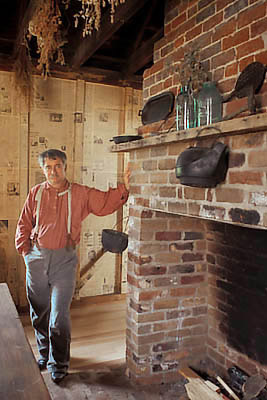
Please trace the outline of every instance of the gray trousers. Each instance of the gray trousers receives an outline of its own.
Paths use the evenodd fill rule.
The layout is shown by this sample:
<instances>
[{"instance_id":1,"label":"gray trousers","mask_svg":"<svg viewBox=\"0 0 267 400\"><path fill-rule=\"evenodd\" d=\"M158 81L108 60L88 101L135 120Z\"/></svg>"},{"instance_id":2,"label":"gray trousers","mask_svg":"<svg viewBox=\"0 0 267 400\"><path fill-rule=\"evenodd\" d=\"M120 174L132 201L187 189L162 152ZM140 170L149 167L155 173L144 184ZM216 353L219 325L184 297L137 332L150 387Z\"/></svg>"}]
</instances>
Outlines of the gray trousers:
<instances>
[{"instance_id":1,"label":"gray trousers","mask_svg":"<svg viewBox=\"0 0 267 400\"><path fill-rule=\"evenodd\" d=\"M66 372L69 366L71 334L70 307L75 288L76 276L77 255L75 250L66 248L53 250L41 248L34 246L31 250L24 258L26 269L26 285L27 297L30 307L30 315L36 338L38 350L41 358L48 360L47 368L50 372L55 371L59 371Z\"/></svg>"}]
</instances>

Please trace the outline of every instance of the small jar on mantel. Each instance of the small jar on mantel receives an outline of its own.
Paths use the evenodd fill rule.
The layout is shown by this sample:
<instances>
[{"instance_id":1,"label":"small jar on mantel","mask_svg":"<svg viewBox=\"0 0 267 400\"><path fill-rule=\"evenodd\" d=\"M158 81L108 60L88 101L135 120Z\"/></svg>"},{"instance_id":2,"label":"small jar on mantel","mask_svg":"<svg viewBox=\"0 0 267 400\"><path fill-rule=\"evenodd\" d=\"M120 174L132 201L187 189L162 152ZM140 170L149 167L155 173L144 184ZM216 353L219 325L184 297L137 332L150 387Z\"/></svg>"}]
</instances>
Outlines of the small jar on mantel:
<instances>
[{"instance_id":1,"label":"small jar on mantel","mask_svg":"<svg viewBox=\"0 0 267 400\"><path fill-rule=\"evenodd\" d=\"M215 82L204 82L202 88L199 92L197 96L197 126L202 126L207 125L221 121L222 117L222 98L220 93L217 87Z\"/></svg>"}]
</instances>

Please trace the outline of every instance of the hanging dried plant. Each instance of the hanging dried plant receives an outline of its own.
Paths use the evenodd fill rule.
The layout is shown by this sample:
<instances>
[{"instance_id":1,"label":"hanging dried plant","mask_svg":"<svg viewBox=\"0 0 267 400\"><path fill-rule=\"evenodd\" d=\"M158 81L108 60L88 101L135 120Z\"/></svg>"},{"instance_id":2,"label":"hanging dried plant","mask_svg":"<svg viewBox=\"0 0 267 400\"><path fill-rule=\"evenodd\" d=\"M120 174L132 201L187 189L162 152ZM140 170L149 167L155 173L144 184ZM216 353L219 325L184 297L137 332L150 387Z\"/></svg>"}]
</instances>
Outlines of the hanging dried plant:
<instances>
[{"instance_id":1,"label":"hanging dried plant","mask_svg":"<svg viewBox=\"0 0 267 400\"><path fill-rule=\"evenodd\" d=\"M184 56L184 61L180 65L178 69L178 73L181 86L188 86L193 92L197 92L201 88L203 83L207 80L208 75L203 66L201 62L200 63L199 49L190 49Z\"/></svg>"},{"instance_id":2,"label":"hanging dried plant","mask_svg":"<svg viewBox=\"0 0 267 400\"><path fill-rule=\"evenodd\" d=\"M106 4L110 4L111 6L110 14L111 18L111 23L115 22L114 21L115 9L119 4L123 4L127 0L78 0L82 3L80 11L74 15L75 21L75 27L77 27L81 18L83 21L83 37L87 36L88 34L92 34L93 30L97 30L100 28L100 24L102 11L102 7L105 8Z\"/></svg>"},{"instance_id":3,"label":"hanging dried plant","mask_svg":"<svg viewBox=\"0 0 267 400\"><path fill-rule=\"evenodd\" d=\"M38 52L40 54L37 69L41 70L44 77L48 76L50 63L53 61L62 65L65 63L62 47L66 42L62 37L62 33L60 28L62 23L60 10L58 5L57 0L40 0L35 12L29 23L28 30L27 39L30 40L32 36L36 36Z\"/></svg>"},{"instance_id":4,"label":"hanging dried plant","mask_svg":"<svg viewBox=\"0 0 267 400\"><path fill-rule=\"evenodd\" d=\"M28 51L27 42L23 42L17 49L16 56L13 68L14 68L14 83L15 89L19 91L21 95L27 98L30 94L32 90L32 66Z\"/></svg>"},{"instance_id":5,"label":"hanging dried plant","mask_svg":"<svg viewBox=\"0 0 267 400\"><path fill-rule=\"evenodd\" d=\"M64 39L62 25L62 18L60 6L68 10L71 0L30 0L28 8L24 15L23 22L19 30L15 52L15 60L14 64L15 78L17 85L23 90L25 94L32 89L31 74L30 42L32 37L36 37L37 51L39 55L37 69L42 72L43 77L47 77L49 73L51 63L54 62L63 65L65 64L64 56L62 48L67 41ZM114 16L116 8L119 4L125 3L126 0L77 0L81 2L81 9L78 14L73 15L76 28L81 18L83 21L83 37L91 33L94 29L98 30L100 26L102 12L102 8L109 4L110 6L111 23L114 23Z\"/></svg>"}]
</instances>

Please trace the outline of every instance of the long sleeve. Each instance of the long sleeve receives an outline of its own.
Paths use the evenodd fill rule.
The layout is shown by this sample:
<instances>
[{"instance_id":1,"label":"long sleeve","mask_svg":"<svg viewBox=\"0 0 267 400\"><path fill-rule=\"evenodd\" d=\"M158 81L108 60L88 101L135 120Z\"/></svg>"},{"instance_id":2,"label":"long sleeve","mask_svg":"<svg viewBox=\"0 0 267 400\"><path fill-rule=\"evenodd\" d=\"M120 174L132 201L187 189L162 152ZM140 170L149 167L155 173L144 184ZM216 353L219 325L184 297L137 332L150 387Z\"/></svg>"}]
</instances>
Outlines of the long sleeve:
<instances>
[{"instance_id":1,"label":"long sleeve","mask_svg":"<svg viewBox=\"0 0 267 400\"><path fill-rule=\"evenodd\" d=\"M119 184L116 189L111 188L106 192L101 191L96 189L90 189L88 195L88 201L87 205L88 209L87 210L88 212L98 216L103 216L111 214L116 211L124 205L128 199L129 194L124 184Z\"/></svg>"},{"instance_id":2,"label":"long sleeve","mask_svg":"<svg viewBox=\"0 0 267 400\"><path fill-rule=\"evenodd\" d=\"M30 248L30 238L33 227L33 205L34 203L32 190L28 195L19 218L17 225L15 237L15 246L19 254L26 255Z\"/></svg>"}]
</instances>

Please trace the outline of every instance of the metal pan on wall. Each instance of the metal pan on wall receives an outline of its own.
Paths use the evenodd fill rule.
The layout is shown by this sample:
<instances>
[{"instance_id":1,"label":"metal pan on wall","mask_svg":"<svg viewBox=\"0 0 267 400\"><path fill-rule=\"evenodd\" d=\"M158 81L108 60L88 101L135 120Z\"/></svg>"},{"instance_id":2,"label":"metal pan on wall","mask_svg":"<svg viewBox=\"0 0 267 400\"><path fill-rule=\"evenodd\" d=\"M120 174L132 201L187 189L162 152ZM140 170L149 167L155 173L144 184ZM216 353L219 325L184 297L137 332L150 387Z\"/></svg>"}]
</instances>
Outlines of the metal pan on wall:
<instances>
[{"instance_id":1,"label":"metal pan on wall","mask_svg":"<svg viewBox=\"0 0 267 400\"><path fill-rule=\"evenodd\" d=\"M163 120L166 120L172 112L174 107L175 97L172 91L168 91L152 97L146 102L142 110L139 111L139 116L141 115L142 124L144 125Z\"/></svg>"},{"instance_id":2,"label":"metal pan on wall","mask_svg":"<svg viewBox=\"0 0 267 400\"><path fill-rule=\"evenodd\" d=\"M133 141L143 139L143 137L139 135L119 135L121 136L116 136L111 139L110 140L110 141L114 141L115 144L118 144Z\"/></svg>"}]
</instances>

